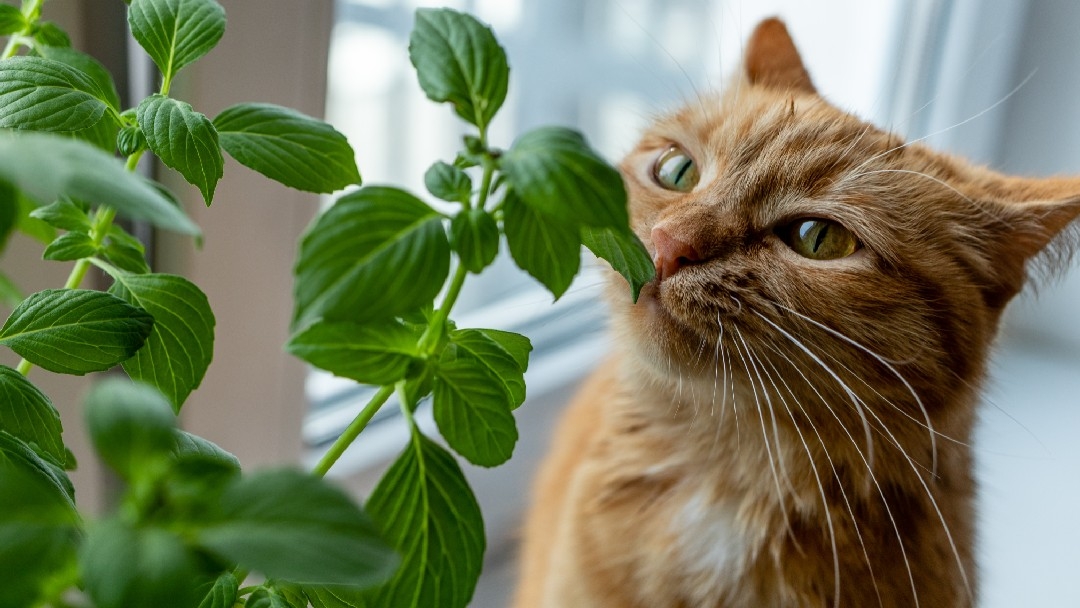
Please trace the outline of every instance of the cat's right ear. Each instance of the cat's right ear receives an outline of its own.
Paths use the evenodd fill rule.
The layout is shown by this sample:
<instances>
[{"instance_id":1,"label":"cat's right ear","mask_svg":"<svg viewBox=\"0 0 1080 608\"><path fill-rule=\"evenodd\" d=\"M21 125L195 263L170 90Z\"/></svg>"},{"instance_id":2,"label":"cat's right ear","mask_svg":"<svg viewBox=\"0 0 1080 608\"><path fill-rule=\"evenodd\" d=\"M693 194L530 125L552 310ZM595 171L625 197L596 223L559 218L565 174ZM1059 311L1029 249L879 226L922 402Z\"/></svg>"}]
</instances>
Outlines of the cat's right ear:
<instances>
[{"instance_id":1,"label":"cat's right ear","mask_svg":"<svg viewBox=\"0 0 1080 608\"><path fill-rule=\"evenodd\" d=\"M801 59L797 49L784 23L776 18L770 18L760 23L751 36L747 45L744 61L745 75L749 83L784 90L794 90L810 93L816 92L809 75Z\"/></svg>"},{"instance_id":2,"label":"cat's right ear","mask_svg":"<svg viewBox=\"0 0 1080 608\"><path fill-rule=\"evenodd\" d=\"M1037 257L1042 258L1044 271L1054 274L1070 259L1080 240L1080 180L1064 178L1029 179L1019 178L1005 178L999 183L1004 196L990 203L991 217L996 219L989 224L987 232L993 236L987 239L986 245L996 276L997 287L992 299L1004 304L1020 290L1026 278L1029 261Z\"/></svg>"}]
</instances>

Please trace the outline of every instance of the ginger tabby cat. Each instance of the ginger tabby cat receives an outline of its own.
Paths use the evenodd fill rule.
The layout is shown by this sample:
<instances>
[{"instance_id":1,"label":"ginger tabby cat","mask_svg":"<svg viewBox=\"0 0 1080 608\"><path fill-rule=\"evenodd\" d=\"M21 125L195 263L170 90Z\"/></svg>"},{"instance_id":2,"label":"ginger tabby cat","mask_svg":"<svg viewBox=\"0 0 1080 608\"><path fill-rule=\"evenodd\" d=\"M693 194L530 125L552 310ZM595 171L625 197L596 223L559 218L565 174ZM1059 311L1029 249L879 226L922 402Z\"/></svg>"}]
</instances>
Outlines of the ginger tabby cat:
<instances>
[{"instance_id":1,"label":"ginger tabby cat","mask_svg":"<svg viewBox=\"0 0 1080 608\"><path fill-rule=\"evenodd\" d=\"M1028 264L1080 213L1080 180L1011 178L905 141L832 106L817 94L783 23L774 19L760 24L748 43L741 76L724 95L692 103L654 124L622 164L634 228L653 254L658 275L634 305L617 274L609 282L617 354L594 374L566 413L538 481L527 525L517 608L910 607L945 608L976 604L971 438L980 386L1003 309L1025 283Z\"/></svg>"}]
</instances>

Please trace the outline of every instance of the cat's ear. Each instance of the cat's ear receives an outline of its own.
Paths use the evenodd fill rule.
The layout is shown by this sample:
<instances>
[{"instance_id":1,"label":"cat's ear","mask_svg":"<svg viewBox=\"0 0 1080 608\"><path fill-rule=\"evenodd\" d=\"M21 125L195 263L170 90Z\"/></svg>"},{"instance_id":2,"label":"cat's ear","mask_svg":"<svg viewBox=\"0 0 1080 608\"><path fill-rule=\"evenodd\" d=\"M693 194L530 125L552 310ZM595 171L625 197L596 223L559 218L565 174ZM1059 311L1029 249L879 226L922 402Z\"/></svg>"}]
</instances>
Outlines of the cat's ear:
<instances>
[{"instance_id":1,"label":"cat's ear","mask_svg":"<svg viewBox=\"0 0 1080 608\"><path fill-rule=\"evenodd\" d=\"M784 23L776 18L770 18L760 23L751 36L747 46L744 61L745 76L750 83L785 90L796 90L809 93L816 92L809 75L803 64L795 45Z\"/></svg>"},{"instance_id":2,"label":"cat's ear","mask_svg":"<svg viewBox=\"0 0 1080 608\"><path fill-rule=\"evenodd\" d=\"M994 296L1003 304L1020 290L1026 277L1028 262L1036 257L1051 266L1039 269L1056 273L1060 264L1069 260L1078 243L1080 224L1070 228L1080 216L1080 179L1038 179L1006 178L1002 184L1005 195L990 203L996 218L990 231L996 235L991 246L991 253L1001 291Z\"/></svg>"}]
</instances>

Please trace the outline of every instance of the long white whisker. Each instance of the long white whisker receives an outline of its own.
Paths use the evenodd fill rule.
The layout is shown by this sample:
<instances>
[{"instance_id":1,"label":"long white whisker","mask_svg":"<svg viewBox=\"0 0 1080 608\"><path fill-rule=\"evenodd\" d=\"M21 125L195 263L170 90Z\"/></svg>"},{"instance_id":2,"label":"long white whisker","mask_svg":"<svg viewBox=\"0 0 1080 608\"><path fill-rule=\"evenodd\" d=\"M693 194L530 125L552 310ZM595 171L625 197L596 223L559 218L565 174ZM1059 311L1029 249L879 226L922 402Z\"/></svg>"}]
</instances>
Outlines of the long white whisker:
<instances>
[{"instance_id":1,"label":"long white whisker","mask_svg":"<svg viewBox=\"0 0 1080 608\"><path fill-rule=\"evenodd\" d=\"M1013 96L1031 80L1037 72L1037 69L1031 72L1019 84L997 101L981 111L971 116L964 120L942 129L919 138L904 143L872 156L861 163L853 170L856 174L865 166L874 161L895 151L945 133L977 119L1001 105Z\"/></svg>"},{"instance_id":2,"label":"long white whisker","mask_svg":"<svg viewBox=\"0 0 1080 608\"><path fill-rule=\"evenodd\" d=\"M779 470L789 490L794 496L795 490L784 458L779 458L780 454L781 441L771 394L766 388L759 366L759 358L755 355L742 334L736 326L737 336L744 348L754 373L762 390L762 394L769 412L772 430L778 458Z\"/></svg>"},{"instance_id":3,"label":"long white whisker","mask_svg":"<svg viewBox=\"0 0 1080 608\"><path fill-rule=\"evenodd\" d=\"M710 416L715 415L716 403L716 395L719 383L720 367L720 349L723 338L724 328L720 318L720 314L718 311L717 316L717 324L719 332L715 347L713 368L714 378L711 407Z\"/></svg>"},{"instance_id":4,"label":"long white whisker","mask_svg":"<svg viewBox=\"0 0 1080 608\"><path fill-rule=\"evenodd\" d=\"M841 577L840 573L839 554L834 526L831 511L822 480L812 453L807 443L804 435L792 412L787 399L777 385L773 375L764 368L765 363L769 366L796 403L797 399L775 366L766 358L759 358L766 376L780 400L795 429L807 455L810 467L818 487L826 519L833 556L835 597L833 604L834 608L838 608L840 604ZM839 483L839 478L831 458L812 420L807 418L818 437L834 475ZM854 515L841 484L839 484L841 492L848 506L848 510L856 527L856 533L862 543ZM876 591L877 585L873 577L873 571L870 567L872 581ZM864 545L863 550L869 564L869 558ZM801 403L797 406L802 408Z\"/></svg>"},{"instance_id":5,"label":"long white whisker","mask_svg":"<svg viewBox=\"0 0 1080 608\"><path fill-rule=\"evenodd\" d=\"M813 419L801 403L776 367L770 362L777 376L811 427L817 437L831 469L847 511L850 517L866 563L880 606L883 604L876 578L866 545L861 533L853 508L825 441ZM804 381L814 392L836 420L852 444L861 455L858 444L836 413L810 380L790 357L776 346L766 343L766 347L788 362ZM877 484L872 471L869 471L871 478Z\"/></svg>"},{"instance_id":6,"label":"long white whisker","mask_svg":"<svg viewBox=\"0 0 1080 608\"><path fill-rule=\"evenodd\" d=\"M973 200L955 187L941 179L926 173L912 170L900 169L877 169L866 171L851 175L845 178L846 181L853 181L865 176L883 173L894 173L907 174L922 177L934 182L940 185L956 194L968 203L975 204Z\"/></svg>"},{"instance_id":7,"label":"long white whisker","mask_svg":"<svg viewBox=\"0 0 1080 608\"><path fill-rule=\"evenodd\" d=\"M778 469L773 453L771 443L766 430L762 405L758 393L757 386L754 381L747 360L749 352L745 358L737 341L735 346L746 373L746 377L752 389L755 403L759 416L764 444L766 453L774 480L777 496L783 516L785 525L791 537L790 522L784 494L781 487ZM745 342L742 338L737 326L732 327L745 347Z\"/></svg>"},{"instance_id":8,"label":"long white whisker","mask_svg":"<svg viewBox=\"0 0 1080 608\"><path fill-rule=\"evenodd\" d=\"M965 568L950 529L942 511L931 491L927 482L919 472L919 466L903 447L902 443L898 440L889 427L871 408L867 407L865 409L881 427L882 431L888 436L912 469L923 488L941 523L969 597L975 597ZM786 334L784 330L763 315L754 311L757 315L778 330ZM936 470L936 442L934 448L935 457L934 461ZM816 362L822 363L820 359L815 356ZM844 385L844 391L851 391ZM846 339L842 334L836 334ZM838 376L832 375L839 380ZM930 436L934 436L933 431Z\"/></svg>"},{"instance_id":9,"label":"long white whisker","mask_svg":"<svg viewBox=\"0 0 1080 608\"><path fill-rule=\"evenodd\" d=\"M936 439L937 435L927 409L916 391L904 376L882 356L862 344L808 316L778 303L773 302L776 306L827 332L837 338L857 348L872 357L887 368L905 387L915 400L924 417L925 422L930 434L932 461L932 474L936 477L938 458L937 443Z\"/></svg>"},{"instance_id":10,"label":"long white whisker","mask_svg":"<svg viewBox=\"0 0 1080 608\"><path fill-rule=\"evenodd\" d=\"M836 381L852 401L863 424L867 449L868 466L872 469L874 462L874 453L871 429L868 418L866 417L861 399L855 394L841 378L814 353L807 348L804 344L778 325L757 311L753 311L756 315L781 333L817 363L827 373Z\"/></svg>"},{"instance_id":11,"label":"long white whisker","mask_svg":"<svg viewBox=\"0 0 1080 608\"><path fill-rule=\"evenodd\" d=\"M840 427L855 447L858 454L866 467L871 482L877 491L895 534L904 562L916 607L919 607L918 593L910 563L897 522L882 488L873 470L873 460L864 454L846 426L823 396L802 372L799 366L786 355L781 354L804 379L838 422ZM845 383L818 357L796 338L778 326L759 312L754 311L757 316L771 325L793 344L814 360L825 371L833 377L847 394L858 403L858 397L852 393ZM864 420L864 429L868 429L868 421Z\"/></svg>"}]
</instances>

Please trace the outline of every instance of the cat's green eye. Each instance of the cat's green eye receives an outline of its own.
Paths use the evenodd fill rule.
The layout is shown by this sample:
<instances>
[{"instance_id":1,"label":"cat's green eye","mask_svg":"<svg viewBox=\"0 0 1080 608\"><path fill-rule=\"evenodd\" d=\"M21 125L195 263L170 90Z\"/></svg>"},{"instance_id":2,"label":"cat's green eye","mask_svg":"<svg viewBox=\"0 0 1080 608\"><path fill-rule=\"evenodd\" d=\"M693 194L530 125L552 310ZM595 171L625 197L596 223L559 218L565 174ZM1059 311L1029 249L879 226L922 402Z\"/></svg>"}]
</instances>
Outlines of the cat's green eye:
<instances>
[{"instance_id":1,"label":"cat's green eye","mask_svg":"<svg viewBox=\"0 0 1080 608\"><path fill-rule=\"evenodd\" d=\"M858 240L852 232L837 222L823 219L802 219L791 224L781 235L785 238L785 242L797 253L807 258L815 260L832 260L846 257L858 250L860 245Z\"/></svg>"},{"instance_id":2,"label":"cat's green eye","mask_svg":"<svg viewBox=\"0 0 1080 608\"><path fill-rule=\"evenodd\" d=\"M653 168L653 176L656 182L665 189L683 192L688 192L696 186L700 177L697 167L693 159L677 146L672 146L657 158Z\"/></svg>"}]
</instances>

